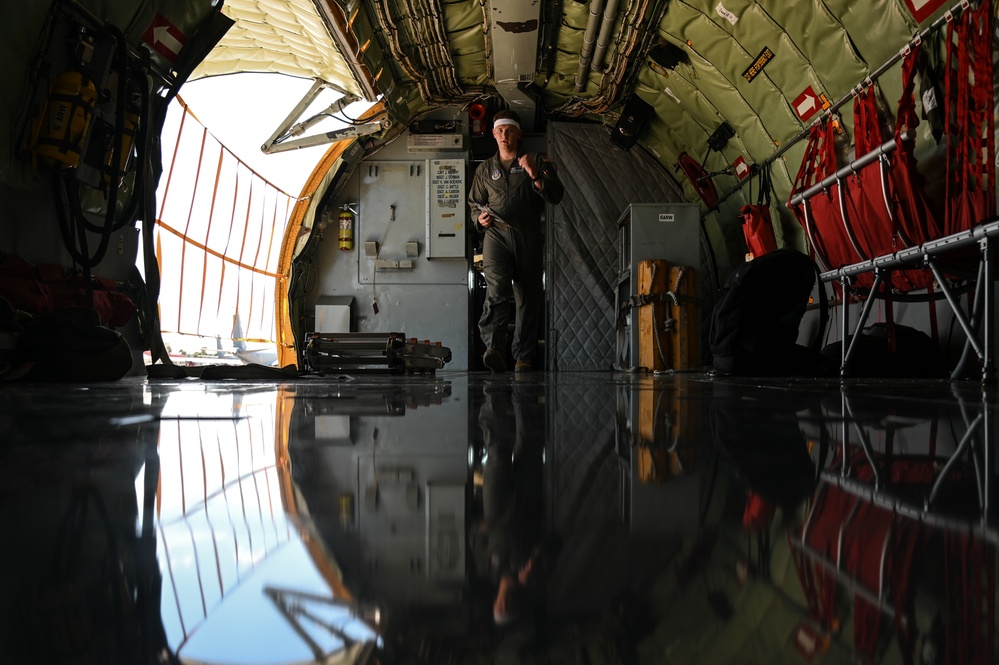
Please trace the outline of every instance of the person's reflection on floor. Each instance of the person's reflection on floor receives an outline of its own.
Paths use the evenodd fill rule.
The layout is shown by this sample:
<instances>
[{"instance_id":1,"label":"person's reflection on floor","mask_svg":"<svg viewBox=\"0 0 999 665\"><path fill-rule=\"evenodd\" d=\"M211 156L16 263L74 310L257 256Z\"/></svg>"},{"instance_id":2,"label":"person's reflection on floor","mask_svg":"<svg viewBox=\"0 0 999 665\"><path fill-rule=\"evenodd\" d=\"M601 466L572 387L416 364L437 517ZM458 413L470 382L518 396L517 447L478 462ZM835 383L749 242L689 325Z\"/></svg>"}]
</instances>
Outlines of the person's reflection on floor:
<instances>
[{"instance_id":1,"label":"person's reflection on floor","mask_svg":"<svg viewBox=\"0 0 999 665\"><path fill-rule=\"evenodd\" d=\"M517 626L526 632L523 636L530 639L540 617L543 594L540 584L545 560L554 547L545 547L543 481L544 412L535 394L527 392L528 387L498 382L484 385L484 401L478 414L485 454L482 473L483 516L480 522L471 529L471 547L478 574L488 580L495 593L492 597L492 617L497 626Z\"/></svg>"}]
</instances>

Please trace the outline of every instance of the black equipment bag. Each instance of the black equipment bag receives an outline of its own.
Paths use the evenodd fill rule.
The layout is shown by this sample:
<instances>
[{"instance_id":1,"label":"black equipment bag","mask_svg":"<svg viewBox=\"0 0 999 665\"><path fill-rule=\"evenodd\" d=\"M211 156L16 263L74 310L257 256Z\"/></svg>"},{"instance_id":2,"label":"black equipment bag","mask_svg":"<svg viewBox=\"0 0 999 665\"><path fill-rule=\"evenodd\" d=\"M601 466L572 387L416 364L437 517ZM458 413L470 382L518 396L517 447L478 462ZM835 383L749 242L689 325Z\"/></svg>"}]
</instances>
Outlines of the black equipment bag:
<instances>
[{"instance_id":1,"label":"black equipment bag","mask_svg":"<svg viewBox=\"0 0 999 665\"><path fill-rule=\"evenodd\" d=\"M940 347L929 335L915 328L895 323L876 323L860 331L846 367L846 375L857 378L947 378L950 373ZM842 343L834 342L823 348L821 352L830 362L839 362L842 355ZM848 349L855 335L851 335L846 338Z\"/></svg>"},{"instance_id":2,"label":"black equipment bag","mask_svg":"<svg viewBox=\"0 0 999 665\"><path fill-rule=\"evenodd\" d=\"M710 321L709 344L714 368L727 374L747 376L829 376L835 374L835 368L817 350L823 337L828 317L826 294L815 262L808 256L792 249L782 248L740 265L731 273L724 288L720 290ZM799 326L817 281L821 309L819 330L811 348L796 344Z\"/></svg>"}]
</instances>

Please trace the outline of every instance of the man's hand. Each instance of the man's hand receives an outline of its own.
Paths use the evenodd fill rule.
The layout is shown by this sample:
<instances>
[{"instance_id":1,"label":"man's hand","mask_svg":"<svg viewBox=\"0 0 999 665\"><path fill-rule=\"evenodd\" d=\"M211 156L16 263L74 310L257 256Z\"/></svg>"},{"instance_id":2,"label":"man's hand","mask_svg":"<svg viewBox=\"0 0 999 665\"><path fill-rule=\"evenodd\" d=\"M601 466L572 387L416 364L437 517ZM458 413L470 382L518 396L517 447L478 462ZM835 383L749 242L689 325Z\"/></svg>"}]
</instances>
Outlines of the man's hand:
<instances>
[{"instance_id":1,"label":"man's hand","mask_svg":"<svg viewBox=\"0 0 999 665\"><path fill-rule=\"evenodd\" d=\"M492 222L492 217L490 213L486 210L482 210L479 215L477 219L479 225L483 228L487 228L491 226Z\"/></svg>"},{"instance_id":2,"label":"man's hand","mask_svg":"<svg viewBox=\"0 0 999 665\"><path fill-rule=\"evenodd\" d=\"M518 163L532 180L538 177L538 173L535 171L533 160L526 154L524 154L519 157Z\"/></svg>"}]
</instances>

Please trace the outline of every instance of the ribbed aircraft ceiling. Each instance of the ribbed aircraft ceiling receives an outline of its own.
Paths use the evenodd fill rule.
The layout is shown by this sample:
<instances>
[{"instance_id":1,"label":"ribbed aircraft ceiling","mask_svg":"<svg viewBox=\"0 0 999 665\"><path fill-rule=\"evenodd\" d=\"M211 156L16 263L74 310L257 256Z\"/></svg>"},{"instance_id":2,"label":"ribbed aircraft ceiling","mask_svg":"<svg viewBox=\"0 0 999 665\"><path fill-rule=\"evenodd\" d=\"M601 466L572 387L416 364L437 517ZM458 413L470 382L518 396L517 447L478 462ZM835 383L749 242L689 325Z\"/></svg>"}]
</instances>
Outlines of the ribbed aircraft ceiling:
<instances>
[{"instance_id":1,"label":"ribbed aircraft ceiling","mask_svg":"<svg viewBox=\"0 0 999 665\"><path fill-rule=\"evenodd\" d=\"M712 171L742 160L750 164L763 162L815 120L822 106L841 98L899 50L917 31L952 6L943 0L881 0L859 3L848 0L685 0L563 0L536 5L532 0L451 0L368 0L231 0L223 10L237 23L194 76L239 71L272 71L325 79L352 91L362 90L361 79L372 81L397 120L403 122L440 104L468 102L493 91L496 56L509 57L497 50L496 16L520 4L532 6L539 20L503 26L503 30L537 32L536 70L526 88L545 117L590 119L614 126L626 102L636 95L654 107L654 116L638 140L668 167L675 166L679 154L686 151ZM609 15L606 54L578 83L584 36L591 15ZM786 194L804 148L803 141L775 164L774 181L779 196ZM886 108L893 111L901 89L897 65L878 81ZM707 138L726 121L736 133L722 151L708 151ZM332 44L330 21L338 22L350 43L339 49ZM720 192L739 183L737 177L722 175L714 182ZM349 67L341 52L346 51L364 66ZM843 117L849 137L852 121L847 107ZM685 183L690 199L697 200L691 184Z\"/></svg>"}]
</instances>

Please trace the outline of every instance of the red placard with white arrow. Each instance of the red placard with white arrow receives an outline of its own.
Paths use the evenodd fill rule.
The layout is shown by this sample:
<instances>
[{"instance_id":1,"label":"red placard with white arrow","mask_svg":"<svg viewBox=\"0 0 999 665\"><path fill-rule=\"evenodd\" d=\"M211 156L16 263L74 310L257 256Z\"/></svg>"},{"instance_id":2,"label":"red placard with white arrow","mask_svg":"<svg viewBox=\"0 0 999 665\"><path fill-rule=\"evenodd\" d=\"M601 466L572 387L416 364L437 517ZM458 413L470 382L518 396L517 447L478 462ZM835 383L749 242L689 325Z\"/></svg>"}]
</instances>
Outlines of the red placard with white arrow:
<instances>
[{"instance_id":1,"label":"red placard with white arrow","mask_svg":"<svg viewBox=\"0 0 999 665\"><path fill-rule=\"evenodd\" d=\"M801 94L792 101L792 106L803 123L814 115L821 107L821 103L819 97L814 91L812 87L808 86Z\"/></svg>"},{"instance_id":2,"label":"red placard with white arrow","mask_svg":"<svg viewBox=\"0 0 999 665\"><path fill-rule=\"evenodd\" d=\"M750 174L751 170L744 157L740 155L732 165L735 175L741 180L745 179Z\"/></svg>"},{"instance_id":3,"label":"red placard with white arrow","mask_svg":"<svg viewBox=\"0 0 999 665\"><path fill-rule=\"evenodd\" d=\"M186 37L181 30L158 12L149 27L143 35L143 41L171 62L175 62L186 42Z\"/></svg>"}]
</instances>

